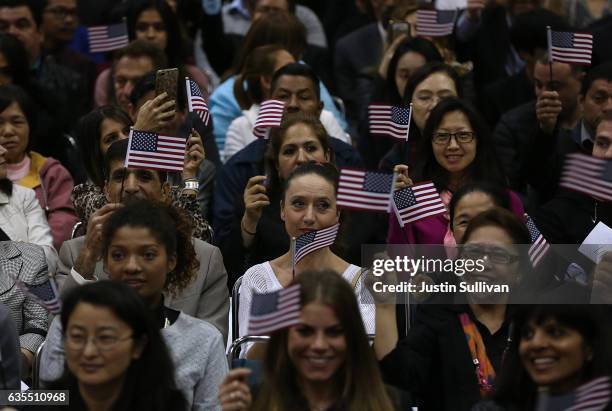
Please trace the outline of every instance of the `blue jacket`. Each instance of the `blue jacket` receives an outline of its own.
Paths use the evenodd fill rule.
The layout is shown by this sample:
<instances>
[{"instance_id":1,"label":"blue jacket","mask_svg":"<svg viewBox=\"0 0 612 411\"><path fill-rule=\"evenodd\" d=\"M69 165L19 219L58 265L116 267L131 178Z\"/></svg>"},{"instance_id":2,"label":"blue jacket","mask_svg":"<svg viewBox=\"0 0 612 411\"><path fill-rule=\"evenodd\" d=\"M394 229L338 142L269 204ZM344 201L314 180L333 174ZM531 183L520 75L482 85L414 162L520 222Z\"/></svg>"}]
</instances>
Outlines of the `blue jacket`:
<instances>
[{"instance_id":1,"label":"blue jacket","mask_svg":"<svg viewBox=\"0 0 612 411\"><path fill-rule=\"evenodd\" d=\"M232 76L218 87L212 94L209 99L210 111L214 120L213 125L213 131L215 138L216 144L220 154L224 153L224 145L227 131L232 121L242 115L242 112L233 93L235 76ZM324 104L324 108L333 113L341 126L346 130L347 124L344 117L336 107L325 85L321 82L321 100Z\"/></svg>"}]
</instances>

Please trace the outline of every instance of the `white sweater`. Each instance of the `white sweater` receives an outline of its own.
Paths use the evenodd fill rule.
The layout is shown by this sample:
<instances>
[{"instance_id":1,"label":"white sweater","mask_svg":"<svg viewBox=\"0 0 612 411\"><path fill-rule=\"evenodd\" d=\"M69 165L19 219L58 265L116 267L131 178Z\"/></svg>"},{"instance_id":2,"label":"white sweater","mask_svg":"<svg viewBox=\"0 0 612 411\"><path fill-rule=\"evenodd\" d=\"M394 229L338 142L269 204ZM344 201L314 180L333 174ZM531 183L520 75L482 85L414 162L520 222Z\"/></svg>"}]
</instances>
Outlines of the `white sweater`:
<instances>
[{"instance_id":1,"label":"white sweater","mask_svg":"<svg viewBox=\"0 0 612 411\"><path fill-rule=\"evenodd\" d=\"M243 115L233 120L228 129L226 136L224 151L224 161L227 161L230 157L256 139L252 132L255 123L259 112L260 106L254 103L249 110L242 110ZM320 121L329 135L349 144L352 144L350 135L344 132L332 113L326 110L322 110L320 117Z\"/></svg>"}]
</instances>

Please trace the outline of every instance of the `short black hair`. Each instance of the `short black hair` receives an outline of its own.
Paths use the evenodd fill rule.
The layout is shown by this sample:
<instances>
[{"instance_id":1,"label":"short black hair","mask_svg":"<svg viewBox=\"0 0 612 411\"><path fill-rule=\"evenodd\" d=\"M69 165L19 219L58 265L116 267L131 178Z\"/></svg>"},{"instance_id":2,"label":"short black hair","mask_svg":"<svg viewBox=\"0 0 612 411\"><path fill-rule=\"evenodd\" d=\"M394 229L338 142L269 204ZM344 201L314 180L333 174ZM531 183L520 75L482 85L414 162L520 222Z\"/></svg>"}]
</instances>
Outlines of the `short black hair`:
<instances>
[{"instance_id":1,"label":"short black hair","mask_svg":"<svg viewBox=\"0 0 612 411\"><path fill-rule=\"evenodd\" d=\"M546 50L548 46L546 26L550 26L554 31L569 31L571 28L564 18L546 9L538 9L517 15L510 32L510 38L513 45L518 52L522 51L532 55L535 53L536 49Z\"/></svg>"},{"instance_id":2,"label":"short black hair","mask_svg":"<svg viewBox=\"0 0 612 411\"><path fill-rule=\"evenodd\" d=\"M293 63L290 63L282 67L275 72L272 78L271 83L271 93L276 88L279 78L286 75L289 76L299 76L309 78L312 82L315 90L315 94L320 102L321 98L320 87L320 82L319 78L313 69L309 65L302 63L297 62Z\"/></svg>"},{"instance_id":3,"label":"short black hair","mask_svg":"<svg viewBox=\"0 0 612 411\"><path fill-rule=\"evenodd\" d=\"M0 0L0 8L14 8L23 6L28 7L36 24L38 29L39 29L42 23L42 18L43 12L47 5L47 0Z\"/></svg>"},{"instance_id":4,"label":"short black hair","mask_svg":"<svg viewBox=\"0 0 612 411\"><path fill-rule=\"evenodd\" d=\"M507 189L502 186L488 182L479 181L467 184L461 187L454 193L449 203L449 215L451 232L453 229L453 222L457 205L462 198L472 193L481 193L487 195L493 202L495 206L510 210L510 196Z\"/></svg>"},{"instance_id":5,"label":"short black hair","mask_svg":"<svg viewBox=\"0 0 612 411\"><path fill-rule=\"evenodd\" d=\"M592 85L595 81L601 79L605 80L609 82L612 81L612 62L606 62L594 67L588 71L583 79L581 89L581 93L584 97Z\"/></svg>"},{"instance_id":6,"label":"short black hair","mask_svg":"<svg viewBox=\"0 0 612 411\"><path fill-rule=\"evenodd\" d=\"M156 72L150 72L138 80L134 85L134 87L129 97L129 100L135 108L140 99L151 91L155 91L156 87ZM179 111L184 111L186 107L186 93L184 85L186 83L179 78L177 85L177 99L176 104Z\"/></svg>"},{"instance_id":7,"label":"short black hair","mask_svg":"<svg viewBox=\"0 0 612 411\"><path fill-rule=\"evenodd\" d=\"M108 180L110 177L111 163L115 161L124 161L127 155L129 139L124 139L116 141L110 145L104 157L104 177ZM158 175L161 183L164 183L166 181L167 173L163 171L154 170Z\"/></svg>"}]
</instances>

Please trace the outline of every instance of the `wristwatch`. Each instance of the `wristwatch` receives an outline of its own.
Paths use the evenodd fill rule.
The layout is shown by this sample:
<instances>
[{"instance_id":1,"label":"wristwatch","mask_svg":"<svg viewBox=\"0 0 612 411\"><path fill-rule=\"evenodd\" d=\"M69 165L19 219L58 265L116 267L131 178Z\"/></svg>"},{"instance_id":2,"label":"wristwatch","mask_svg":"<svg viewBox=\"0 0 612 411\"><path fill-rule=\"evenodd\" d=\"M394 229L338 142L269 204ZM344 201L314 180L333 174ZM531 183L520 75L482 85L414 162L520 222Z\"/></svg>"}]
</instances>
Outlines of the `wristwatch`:
<instances>
[{"instance_id":1,"label":"wristwatch","mask_svg":"<svg viewBox=\"0 0 612 411\"><path fill-rule=\"evenodd\" d=\"M183 189L186 190L192 190L197 192L199 189L199 182L196 180L194 179L184 180L184 185Z\"/></svg>"}]
</instances>

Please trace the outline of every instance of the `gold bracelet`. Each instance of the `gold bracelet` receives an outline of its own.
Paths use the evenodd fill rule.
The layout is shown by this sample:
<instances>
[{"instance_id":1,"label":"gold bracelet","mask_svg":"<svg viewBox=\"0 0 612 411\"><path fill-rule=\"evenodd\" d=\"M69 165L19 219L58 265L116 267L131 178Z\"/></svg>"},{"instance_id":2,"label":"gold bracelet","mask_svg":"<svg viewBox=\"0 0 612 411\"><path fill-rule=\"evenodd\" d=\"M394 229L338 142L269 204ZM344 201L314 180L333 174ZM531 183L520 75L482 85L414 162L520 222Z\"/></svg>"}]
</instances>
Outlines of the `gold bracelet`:
<instances>
[{"instance_id":1,"label":"gold bracelet","mask_svg":"<svg viewBox=\"0 0 612 411\"><path fill-rule=\"evenodd\" d=\"M241 230L242 230L246 233L251 236L255 236L256 234L256 232L251 232L246 229L244 225L244 222L245 221L241 220Z\"/></svg>"}]
</instances>

